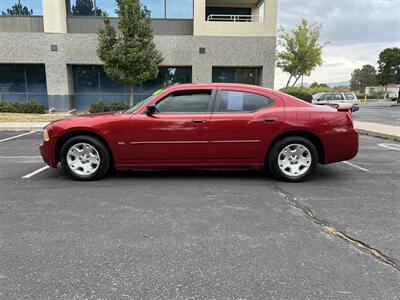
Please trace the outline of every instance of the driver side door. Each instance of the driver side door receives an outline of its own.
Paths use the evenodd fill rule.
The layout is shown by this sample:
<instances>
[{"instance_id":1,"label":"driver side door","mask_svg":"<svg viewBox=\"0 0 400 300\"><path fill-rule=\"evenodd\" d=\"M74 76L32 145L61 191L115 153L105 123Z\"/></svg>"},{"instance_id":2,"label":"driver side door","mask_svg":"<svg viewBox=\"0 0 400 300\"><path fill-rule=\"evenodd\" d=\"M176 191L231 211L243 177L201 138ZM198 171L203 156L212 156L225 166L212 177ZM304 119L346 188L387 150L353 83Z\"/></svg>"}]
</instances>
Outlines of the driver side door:
<instances>
[{"instance_id":1,"label":"driver side door","mask_svg":"<svg viewBox=\"0 0 400 300\"><path fill-rule=\"evenodd\" d=\"M215 90L209 89L197 89L195 90L181 90L170 93L156 103L156 112L151 114L145 112L136 115L131 118L129 129L129 156L131 164L158 165L192 165L201 164L211 158L211 153L209 139L209 133L210 121L215 99Z\"/></svg>"}]
</instances>

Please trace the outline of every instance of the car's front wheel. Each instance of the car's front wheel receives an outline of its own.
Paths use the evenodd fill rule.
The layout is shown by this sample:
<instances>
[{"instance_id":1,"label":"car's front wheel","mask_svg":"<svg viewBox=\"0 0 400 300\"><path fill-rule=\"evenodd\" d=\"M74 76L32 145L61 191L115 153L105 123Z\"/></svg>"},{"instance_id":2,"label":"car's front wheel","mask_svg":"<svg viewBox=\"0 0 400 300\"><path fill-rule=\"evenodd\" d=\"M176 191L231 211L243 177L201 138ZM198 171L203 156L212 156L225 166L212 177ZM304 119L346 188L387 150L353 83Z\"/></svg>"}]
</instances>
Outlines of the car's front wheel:
<instances>
[{"instance_id":1,"label":"car's front wheel","mask_svg":"<svg viewBox=\"0 0 400 300\"><path fill-rule=\"evenodd\" d=\"M110 154L103 142L96 138L91 136L80 135L71 138L65 142L61 149L60 155L61 165L66 173L76 180L86 180L86 181L99 179L105 176L110 167Z\"/></svg>"},{"instance_id":2,"label":"car's front wheel","mask_svg":"<svg viewBox=\"0 0 400 300\"><path fill-rule=\"evenodd\" d=\"M273 145L269 153L268 162L268 166L271 173L274 177L282 181L299 182L307 178L315 169L318 163L318 153L316 148L313 143L302 137L295 136L291 137L287 137L280 140Z\"/></svg>"}]
</instances>

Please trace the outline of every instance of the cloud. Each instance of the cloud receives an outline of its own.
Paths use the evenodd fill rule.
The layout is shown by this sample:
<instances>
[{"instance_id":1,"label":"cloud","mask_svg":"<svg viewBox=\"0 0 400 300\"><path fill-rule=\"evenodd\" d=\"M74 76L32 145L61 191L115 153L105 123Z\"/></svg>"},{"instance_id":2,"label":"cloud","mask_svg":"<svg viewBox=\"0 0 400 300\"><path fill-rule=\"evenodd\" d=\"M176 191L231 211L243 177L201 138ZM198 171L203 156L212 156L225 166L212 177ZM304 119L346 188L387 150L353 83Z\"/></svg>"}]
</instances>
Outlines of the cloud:
<instances>
[{"instance_id":1,"label":"cloud","mask_svg":"<svg viewBox=\"0 0 400 300\"><path fill-rule=\"evenodd\" d=\"M313 23L318 23L322 24L321 35L321 40L331 42L324 50L323 56L324 64L315 71L309 78L304 79L308 82L316 81L321 82L344 81L349 80L351 72L365 64L376 64L380 52L387 47L400 47L400 0L283 0L279 0L279 6L278 21L279 25L286 29L293 29L303 17ZM278 89L286 83L287 77L277 68L275 85Z\"/></svg>"}]
</instances>

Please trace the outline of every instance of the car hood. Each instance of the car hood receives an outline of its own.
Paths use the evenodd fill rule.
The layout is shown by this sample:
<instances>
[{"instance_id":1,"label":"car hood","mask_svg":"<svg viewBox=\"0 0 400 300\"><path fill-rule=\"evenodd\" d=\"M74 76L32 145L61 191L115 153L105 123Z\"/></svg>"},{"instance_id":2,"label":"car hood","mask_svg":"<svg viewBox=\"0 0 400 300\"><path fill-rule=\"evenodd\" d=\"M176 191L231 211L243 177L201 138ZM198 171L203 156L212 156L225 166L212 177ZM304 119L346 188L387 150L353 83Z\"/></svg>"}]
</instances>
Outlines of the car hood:
<instances>
[{"instance_id":1,"label":"car hood","mask_svg":"<svg viewBox=\"0 0 400 300\"><path fill-rule=\"evenodd\" d=\"M109 123L115 119L118 119L125 115L120 112L113 112L109 113L97 113L89 114L85 115L75 116L71 118L58 120L49 124L54 128L58 128L57 127L65 129L73 127L77 127L86 128L101 124Z\"/></svg>"}]
</instances>

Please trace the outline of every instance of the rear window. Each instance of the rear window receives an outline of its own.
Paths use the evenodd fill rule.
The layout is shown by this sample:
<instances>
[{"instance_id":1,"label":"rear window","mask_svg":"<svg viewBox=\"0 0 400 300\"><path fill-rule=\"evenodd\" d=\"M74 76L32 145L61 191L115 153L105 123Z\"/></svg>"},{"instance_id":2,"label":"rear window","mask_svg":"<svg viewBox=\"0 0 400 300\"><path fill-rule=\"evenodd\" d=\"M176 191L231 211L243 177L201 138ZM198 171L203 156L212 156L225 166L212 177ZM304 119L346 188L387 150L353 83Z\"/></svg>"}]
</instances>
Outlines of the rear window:
<instances>
[{"instance_id":1,"label":"rear window","mask_svg":"<svg viewBox=\"0 0 400 300\"><path fill-rule=\"evenodd\" d=\"M271 105L275 103L275 101L267 97L258 94L246 92L225 90L218 90L217 103L215 112L226 113L254 112L260 109Z\"/></svg>"}]
</instances>

